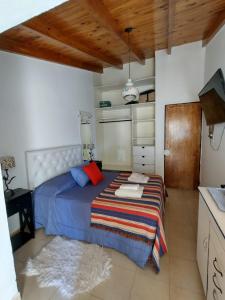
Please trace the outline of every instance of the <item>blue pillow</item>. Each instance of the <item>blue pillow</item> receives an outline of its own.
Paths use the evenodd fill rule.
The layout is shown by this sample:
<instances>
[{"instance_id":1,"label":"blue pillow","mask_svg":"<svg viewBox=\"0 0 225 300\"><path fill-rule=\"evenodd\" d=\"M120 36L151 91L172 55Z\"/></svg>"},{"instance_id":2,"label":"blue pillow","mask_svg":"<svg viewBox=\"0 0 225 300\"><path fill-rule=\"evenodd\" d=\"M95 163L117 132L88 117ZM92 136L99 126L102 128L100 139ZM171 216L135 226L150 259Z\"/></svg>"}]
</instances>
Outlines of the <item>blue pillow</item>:
<instances>
[{"instance_id":1,"label":"blue pillow","mask_svg":"<svg viewBox=\"0 0 225 300\"><path fill-rule=\"evenodd\" d=\"M77 185L72 176L71 173L67 172L67 173L62 174L48 180L43 183L37 188L37 192L41 194L44 193L44 195L49 194L47 195L52 195L52 194L56 195L58 194L74 187Z\"/></svg>"},{"instance_id":2,"label":"blue pillow","mask_svg":"<svg viewBox=\"0 0 225 300\"><path fill-rule=\"evenodd\" d=\"M83 167L81 166L76 166L78 167L74 167L70 169L71 174L74 179L79 186L82 187L86 186L89 181L89 179L85 172L83 171Z\"/></svg>"}]
</instances>

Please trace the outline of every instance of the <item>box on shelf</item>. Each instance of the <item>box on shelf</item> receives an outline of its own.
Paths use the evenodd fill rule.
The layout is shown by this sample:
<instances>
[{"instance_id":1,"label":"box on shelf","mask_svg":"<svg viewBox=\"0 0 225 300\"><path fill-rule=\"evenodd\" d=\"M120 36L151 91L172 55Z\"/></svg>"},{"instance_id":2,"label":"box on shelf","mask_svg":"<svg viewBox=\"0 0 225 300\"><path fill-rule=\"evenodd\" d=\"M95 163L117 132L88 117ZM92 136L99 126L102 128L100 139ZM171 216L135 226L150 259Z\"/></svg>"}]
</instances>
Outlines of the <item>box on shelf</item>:
<instances>
[{"instance_id":1,"label":"box on shelf","mask_svg":"<svg viewBox=\"0 0 225 300\"><path fill-rule=\"evenodd\" d=\"M111 107L111 101L105 100L100 100L99 102L99 106L102 107Z\"/></svg>"},{"instance_id":2,"label":"box on shelf","mask_svg":"<svg viewBox=\"0 0 225 300\"><path fill-rule=\"evenodd\" d=\"M148 94L148 102L149 102L155 101L155 91Z\"/></svg>"},{"instance_id":3,"label":"box on shelf","mask_svg":"<svg viewBox=\"0 0 225 300\"><path fill-rule=\"evenodd\" d=\"M139 98L139 102L142 103L144 103L148 101L148 97L147 94L142 94L144 95L140 94Z\"/></svg>"},{"instance_id":4,"label":"box on shelf","mask_svg":"<svg viewBox=\"0 0 225 300\"><path fill-rule=\"evenodd\" d=\"M155 101L155 90L151 89L152 90L143 91L145 92L140 93L139 100L140 103L150 102Z\"/></svg>"}]
</instances>

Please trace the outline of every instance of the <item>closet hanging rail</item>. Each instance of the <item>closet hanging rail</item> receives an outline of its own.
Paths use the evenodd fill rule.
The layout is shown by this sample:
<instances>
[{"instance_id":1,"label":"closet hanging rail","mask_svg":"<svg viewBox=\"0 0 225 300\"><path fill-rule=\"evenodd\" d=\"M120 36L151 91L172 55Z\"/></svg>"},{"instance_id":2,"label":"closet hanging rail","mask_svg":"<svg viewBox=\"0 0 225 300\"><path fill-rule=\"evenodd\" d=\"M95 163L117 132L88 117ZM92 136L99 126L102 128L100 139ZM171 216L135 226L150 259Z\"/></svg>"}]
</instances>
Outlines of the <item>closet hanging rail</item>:
<instances>
[{"instance_id":1,"label":"closet hanging rail","mask_svg":"<svg viewBox=\"0 0 225 300\"><path fill-rule=\"evenodd\" d=\"M99 121L99 123L109 123L122 122L130 122L133 120L129 119L125 119L121 120L110 120L106 121L108 120L104 121Z\"/></svg>"}]
</instances>

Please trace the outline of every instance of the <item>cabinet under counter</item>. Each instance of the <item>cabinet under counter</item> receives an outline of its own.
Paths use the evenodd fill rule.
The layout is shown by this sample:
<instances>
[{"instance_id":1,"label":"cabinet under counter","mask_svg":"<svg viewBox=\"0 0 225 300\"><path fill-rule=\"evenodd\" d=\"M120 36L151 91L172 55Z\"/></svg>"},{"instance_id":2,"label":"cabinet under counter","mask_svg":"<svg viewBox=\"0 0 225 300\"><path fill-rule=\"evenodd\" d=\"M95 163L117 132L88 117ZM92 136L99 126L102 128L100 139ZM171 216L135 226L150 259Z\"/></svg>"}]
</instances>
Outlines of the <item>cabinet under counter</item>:
<instances>
[{"instance_id":1,"label":"cabinet under counter","mask_svg":"<svg viewBox=\"0 0 225 300\"><path fill-rule=\"evenodd\" d=\"M225 212L220 211L217 206L214 200L208 191L206 187L200 187L198 222L197 249L197 261L203 285L205 294L207 296L207 300L224 299L225 291Z\"/></svg>"}]
</instances>

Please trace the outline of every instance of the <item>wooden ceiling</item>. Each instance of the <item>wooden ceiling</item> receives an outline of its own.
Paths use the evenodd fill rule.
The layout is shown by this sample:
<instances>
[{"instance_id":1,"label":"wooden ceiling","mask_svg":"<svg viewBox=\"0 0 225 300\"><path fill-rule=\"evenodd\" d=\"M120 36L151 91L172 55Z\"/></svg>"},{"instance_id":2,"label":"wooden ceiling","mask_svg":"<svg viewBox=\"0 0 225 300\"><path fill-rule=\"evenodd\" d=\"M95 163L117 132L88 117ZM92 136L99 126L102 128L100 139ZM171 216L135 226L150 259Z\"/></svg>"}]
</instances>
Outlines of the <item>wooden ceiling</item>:
<instances>
[{"instance_id":1,"label":"wooden ceiling","mask_svg":"<svg viewBox=\"0 0 225 300\"><path fill-rule=\"evenodd\" d=\"M169 55L173 46L201 40L205 46L225 22L225 0L219 0L95 0L71 0L59 6L22 24L0 34L0 50L11 52L85 69L101 73L105 67L113 66L117 68L122 68L123 64L128 62L128 51L127 34L123 31L127 27L135 28L131 35L131 59L143 64L146 58L152 57L157 49L167 49Z\"/></svg>"}]
</instances>

